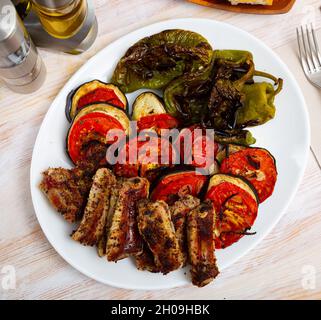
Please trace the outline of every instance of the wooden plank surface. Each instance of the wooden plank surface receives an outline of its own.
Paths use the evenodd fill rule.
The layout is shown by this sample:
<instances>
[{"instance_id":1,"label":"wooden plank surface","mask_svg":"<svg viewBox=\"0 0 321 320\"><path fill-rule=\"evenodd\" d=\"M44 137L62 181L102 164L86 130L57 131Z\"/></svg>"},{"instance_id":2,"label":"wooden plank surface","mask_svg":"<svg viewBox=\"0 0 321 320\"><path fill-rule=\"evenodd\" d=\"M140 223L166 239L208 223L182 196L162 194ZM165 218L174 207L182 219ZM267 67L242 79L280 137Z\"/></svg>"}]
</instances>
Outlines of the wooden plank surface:
<instances>
[{"instance_id":1,"label":"wooden plank surface","mask_svg":"<svg viewBox=\"0 0 321 320\"><path fill-rule=\"evenodd\" d=\"M295 41L295 28L300 21L315 19L316 27L321 28L320 1L314 0L297 1L292 10L286 15L272 16L241 15L195 5L182 0L96 0L95 5L100 29L98 38L94 46L82 56L73 56L41 50L48 70L48 76L44 85L37 93L26 96L16 94L0 86L0 194L0 271L5 272L4 266L12 265L16 271L16 289L6 290L0 286L0 299L85 299L131 299L135 298L176 299L249 299L253 298L264 299L292 299L321 298L321 171L311 152L307 170L300 188L288 210L274 230L257 247L220 275L213 285L200 289L190 286L174 289L154 292L121 290L100 284L84 276L67 264L55 251L47 241L38 224L31 201L29 185L29 170L32 151L38 130L43 118L55 96L73 73L95 53L122 35L145 25L167 19L189 17L201 17L221 20L245 29L261 39L274 49L279 49ZM307 286L306 276L311 276L310 281ZM0 281L5 274L0 272Z\"/></svg>"}]
</instances>

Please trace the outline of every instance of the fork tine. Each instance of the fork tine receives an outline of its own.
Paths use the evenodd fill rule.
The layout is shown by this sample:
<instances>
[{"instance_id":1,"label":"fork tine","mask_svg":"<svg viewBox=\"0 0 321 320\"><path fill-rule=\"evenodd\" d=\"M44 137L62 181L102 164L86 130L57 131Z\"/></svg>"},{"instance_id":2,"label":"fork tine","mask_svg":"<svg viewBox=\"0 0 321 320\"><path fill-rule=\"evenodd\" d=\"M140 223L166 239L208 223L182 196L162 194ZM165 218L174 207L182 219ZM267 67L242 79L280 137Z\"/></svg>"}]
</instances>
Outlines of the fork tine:
<instances>
[{"instance_id":1,"label":"fork tine","mask_svg":"<svg viewBox=\"0 0 321 320\"><path fill-rule=\"evenodd\" d=\"M312 37L316 51L316 55L318 59L319 64L321 67L321 56L319 48L318 41L317 42L315 31L312 24L311 25Z\"/></svg>"},{"instance_id":2,"label":"fork tine","mask_svg":"<svg viewBox=\"0 0 321 320\"><path fill-rule=\"evenodd\" d=\"M316 50L315 46L314 45L314 40L313 42L311 38L312 38L311 33L309 29L308 25L306 25L306 35L308 47L308 49L313 66L313 70L317 70L319 66L318 63L315 52ZM311 25L311 30L312 28L312 23Z\"/></svg>"},{"instance_id":3,"label":"fork tine","mask_svg":"<svg viewBox=\"0 0 321 320\"><path fill-rule=\"evenodd\" d=\"M297 30L297 38L299 50L299 54L301 63L303 69L306 74L309 74L309 68L307 64L307 60L305 55L304 57L303 45L302 42L302 38L300 33L300 29L298 27Z\"/></svg>"},{"instance_id":4,"label":"fork tine","mask_svg":"<svg viewBox=\"0 0 321 320\"><path fill-rule=\"evenodd\" d=\"M302 38L303 45L305 58L309 71L310 72L312 72L314 68L313 67L311 60L309 56L308 50L306 42L306 39L304 31L303 26L301 26L301 30Z\"/></svg>"}]
</instances>

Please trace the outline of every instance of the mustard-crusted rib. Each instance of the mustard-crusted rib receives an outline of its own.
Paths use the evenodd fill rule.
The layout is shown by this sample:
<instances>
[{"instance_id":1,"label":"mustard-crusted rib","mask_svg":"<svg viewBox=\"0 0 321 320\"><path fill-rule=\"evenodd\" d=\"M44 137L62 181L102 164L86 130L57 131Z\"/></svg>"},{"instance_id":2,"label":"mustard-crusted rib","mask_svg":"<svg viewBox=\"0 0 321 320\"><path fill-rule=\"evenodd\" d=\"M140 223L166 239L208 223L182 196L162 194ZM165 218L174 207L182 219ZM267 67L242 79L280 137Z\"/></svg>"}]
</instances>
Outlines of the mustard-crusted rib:
<instances>
[{"instance_id":1,"label":"mustard-crusted rib","mask_svg":"<svg viewBox=\"0 0 321 320\"><path fill-rule=\"evenodd\" d=\"M72 238L77 241L85 245L95 245L101 238L103 234L106 221L107 214L109 209L109 201L111 190L115 187L116 183L116 178L110 170L105 168L100 168L96 173L93 179L93 183L89 195L88 200L82 220L77 230L73 233Z\"/></svg>"},{"instance_id":2,"label":"mustard-crusted rib","mask_svg":"<svg viewBox=\"0 0 321 320\"><path fill-rule=\"evenodd\" d=\"M138 202L138 227L140 232L154 256L154 261L157 268L164 274L166 274L181 267L183 263L183 256L180 250L177 238L176 239L175 231L171 219L169 207L164 201L160 201L152 202L148 200Z\"/></svg>"},{"instance_id":3,"label":"mustard-crusted rib","mask_svg":"<svg viewBox=\"0 0 321 320\"><path fill-rule=\"evenodd\" d=\"M199 287L203 287L212 281L219 273L216 263L216 259L214 253L215 248L214 241L214 228L216 216L212 203L210 201L206 201L194 209L188 214L187 221L187 237L189 256L190 263L192 267L191 270L192 283Z\"/></svg>"},{"instance_id":4,"label":"mustard-crusted rib","mask_svg":"<svg viewBox=\"0 0 321 320\"><path fill-rule=\"evenodd\" d=\"M137 214L136 205L139 200L147 198L149 193L149 184L148 179L136 177L134 178L126 179L122 179L118 181L115 191L112 194L110 210L109 211L107 221L107 231L106 254L108 261L117 261L130 255L134 256L142 252L143 243L137 227Z\"/></svg>"}]
</instances>

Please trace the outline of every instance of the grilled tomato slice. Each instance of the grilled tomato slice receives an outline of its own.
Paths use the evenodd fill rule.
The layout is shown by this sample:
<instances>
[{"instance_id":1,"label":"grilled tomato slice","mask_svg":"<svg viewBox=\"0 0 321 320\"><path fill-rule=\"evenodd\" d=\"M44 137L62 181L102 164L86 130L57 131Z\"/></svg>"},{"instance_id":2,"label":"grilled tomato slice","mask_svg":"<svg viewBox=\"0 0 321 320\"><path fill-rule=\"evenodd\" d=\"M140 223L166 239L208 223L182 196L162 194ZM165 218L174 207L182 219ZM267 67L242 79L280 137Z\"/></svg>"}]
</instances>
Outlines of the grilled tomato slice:
<instances>
[{"instance_id":1,"label":"grilled tomato slice","mask_svg":"<svg viewBox=\"0 0 321 320\"><path fill-rule=\"evenodd\" d=\"M189 195L198 196L201 192L203 188L207 181L207 176L199 174L193 169L178 169L164 175L156 182L152 188L151 199L154 201L159 200L163 200L171 205L176 201L183 195Z\"/></svg>"},{"instance_id":2,"label":"grilled tomato slice","mask_svg":"<svg viewBox=\"0 0 321 320\"><path fill-rule=\"evenodd\" d=\"M153 115L148 115L140 118L137 123L138 130L141 131L147 129L154 129L159 132L159 129L170 129L178 127L178 120L172 116L168 114L155 114Z\"/></svg>"},{"instance_id":3,"label":"grilled tomato slice","mask_svg":"<svg viewBox=\"0 0 321 320\"><path fill-rule=\"evenodd\" d=\"M124 163L116 163L113 168L114 172L117 176L126 177L128 178L138 176L145 177L151 181L157 176L161 170L172 166L176 158L176 152L169 141L155 136L151 136L145 141L138 141L137 138L129 140L121 152L121 159L125 159ZM129 157L130 153L130 148L136 152L136 157L131 162Z\"/></svg>"},{"instance_id":4,"label":"grilled tomato slice","mask_svg":"<svg viewBox=\"0 0 321 320\"><path fill-rule=\"evenodd\" d=\"M129 130L129 120L124 111L108 104L94 104L96 105L87 106L79 112L72 123L67 136L67 151L72 161L76 164L85 160L88 156L88 148L91 148L94 144L105 145L113 141L107 141L107 133L112 129L118 129L124 131L124 134L128 134Z\"/></svg>"},{"instance_id":5,"label":"grilled tomato slice","mask_svg":"<svg viewBox=\"0 0 321 320\"><path fill-rule=\"evenodd\" d=\"M266 200L273 192L277 178L277 172L275 160L271 154L267 150L259 148L246 148L230 155L222 161L220 169L221 173L228 173L242 176L252 183L256 190L259 198L260 203Z\"/></svg>"},{"instance_id":6,"label":"grilled tomato slice","mask_svg":"<svg viewBox=\"0 0 321 320\"><path fill-rule=\"evenodd\" d=\"M179 143L181 159L185 164L190 164L194 167L207 169L208 173L212 174L216 173L218 166L215 159L219 146L214 140L214 136L206 132L206 130L196 125L190 127L182 129L179 136ZM191 135L191 139L187 143L185 139L188 130Z\"/></svg>"},{"instance_id":7,"label":"grilled tomato slice","mask_svg":"<svg viewBox=\"0 0 321 320\"><path fill-rule=\"evenodd\" d=\"M224 174L215 174L210 180L206 196L206 199L210 199L212 201L218 217L215 228L215 232L216 236L215 241L215 247L219 249L228 247L237 241L246 234L253 224L256 218L258 209L258 203L255 191L251 185L242 178Z\"/></svg>"}]
</instances>

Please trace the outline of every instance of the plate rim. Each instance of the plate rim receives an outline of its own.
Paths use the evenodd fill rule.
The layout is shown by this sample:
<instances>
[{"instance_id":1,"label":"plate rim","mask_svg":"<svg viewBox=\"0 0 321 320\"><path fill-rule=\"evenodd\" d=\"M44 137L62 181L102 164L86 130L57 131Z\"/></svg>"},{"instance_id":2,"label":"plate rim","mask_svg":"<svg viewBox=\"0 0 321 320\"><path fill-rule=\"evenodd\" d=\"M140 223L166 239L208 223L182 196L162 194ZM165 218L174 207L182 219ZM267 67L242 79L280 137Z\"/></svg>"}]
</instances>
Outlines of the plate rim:
<instances>
[{"instance_id":1,"label":"plate rim","mask_svg":"<svg viewBox=\"0 0 321 320\"><path fill-rule=\"evenodd\" d=\"M305 157L301 166L301 170L296 184L286 203L277 215L273 222L261 232L261 236L245 249L234 257L227 266L219 269L222 270L227 267L232 266L235 262L255 248L271 231L276 225L287 210L299 188L306 169L308 160L311 136L310 124L307 106L301 89L298 84L294 76L288 67L275 52L262 41L248 32L240 28L225 22L213 19L199 18L181 18L177 19L167 19L159 22L146 25L136 29L118 38L101 49L84 63L68 80L64 85L51 103L43 119L38 131L33 150L30 168L30 187L32 202L37 219L42 230L50 244L61 257L76 270L88 277L100 283L121 289L134 290L147 290L151 291L176 288L189 285L185 282L173 285L169 282L164 281L164 285L155 287L151 287L144 285L137 286L129 285L120 285L111 279L107 281L101 279L90 272L82 268L82 266L74 264L65 253L56 248L55 242L43 227L42 216L36 211L36 198L34 184L36 171L34 159L35 157L35 151L38 147L43 129L51 113L55 109L51 108L64 93L78 75L88 68L91 62L111 47L116 46L123 41L123 37L131 36L147 28L156 27L164 25L165 29L167 24L174 24L177 22L192 22L190 23L206 22L223 25L223 26L242 33L253 40L267 51L269 55L272 55L287 73L296 89L300 98L305 117L304 121L306 128L306 144Z\"/></svg>"}]
</instances>

